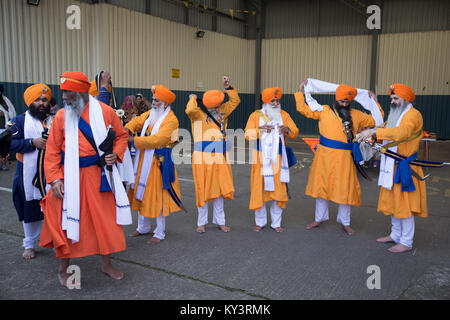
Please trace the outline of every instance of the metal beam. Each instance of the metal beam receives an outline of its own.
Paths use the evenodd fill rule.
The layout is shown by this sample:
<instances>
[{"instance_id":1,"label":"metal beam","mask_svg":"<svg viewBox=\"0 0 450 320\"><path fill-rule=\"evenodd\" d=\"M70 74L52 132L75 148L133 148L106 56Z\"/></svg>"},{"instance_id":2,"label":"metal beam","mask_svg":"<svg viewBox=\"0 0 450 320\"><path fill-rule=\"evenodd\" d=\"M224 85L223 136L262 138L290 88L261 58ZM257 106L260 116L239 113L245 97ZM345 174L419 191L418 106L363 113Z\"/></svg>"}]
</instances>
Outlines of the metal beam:
<instances>
[{"instance_id":1,"label":"metal beam","mask_svg":"<svg viewBox=\"0 0 450 320\"><path fill-rule=\"evenodd\" d=\"M256 16L256 30L255 53L255 95L254 93L255 101L255 109L261 109L261 101L260 97L261 91L261 74L262 74L261 70L262 62L262 41L265 36L265 25L266 5L264 0L258 0L259 7L258 12Z\"/></svg>"}]
</instances>

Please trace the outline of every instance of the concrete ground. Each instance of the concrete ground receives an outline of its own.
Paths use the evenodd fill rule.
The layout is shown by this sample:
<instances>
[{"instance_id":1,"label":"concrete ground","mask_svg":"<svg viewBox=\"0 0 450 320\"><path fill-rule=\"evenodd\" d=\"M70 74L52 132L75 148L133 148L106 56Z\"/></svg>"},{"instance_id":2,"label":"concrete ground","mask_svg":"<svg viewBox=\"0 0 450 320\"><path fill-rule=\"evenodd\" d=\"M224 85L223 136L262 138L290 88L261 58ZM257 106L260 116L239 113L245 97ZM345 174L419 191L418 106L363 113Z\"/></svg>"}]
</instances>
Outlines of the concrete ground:
<instances>
[{"instance_id":1,"label":"concrete ground","mask_svg":"<svg viewBox=\"0 0 450 320\"><path fill-rule=\"evenodd\" d=\"M115 281L100 272L100 257L95 256L72 260L81 270L81 290L69 290L60 286L56 275L58 264L51 249L38 248L36 260L26 261L22 258L23 229L17 218L12 202L11 187L16 163L11 163L10 170L0 172L0 251L2 255L0 262L0 299L99 299L205 300L325 299L450 299L450 293L450 167L430 170L431 176L427 181L429 219L416 218L416 229L413 252L395 254L388 252L389 244L377 244L374 239L390 232L390 218L376 212L378 196L376 168L369 171L373 181L360 180L363 196L363 206L352 208L352 226L356 231L355 236L348 236L336 222L337 205L330 205L330 221L318 229L306 230L304 226L314 220L315 200L304 195L308 175L313 155L305 143L298 139L291 144L304 167L291 169L290 191L292 198L283 214L284 233L279 234L267 227L259 233L253 232L254 214L248 208L250 193L250 166L246 164L233 164L235 200L224 202L227 222L232 232L225 234L210 224L205 234L195 233L197 215L191 165L178 165L183 202L190 213L175 213L167 219L166 240L155 246L145 244L150 237L127 238L127 250L113 255L113 264L126 274L123 280ZM431 144L431 159L437 161L450 161L450 142L438 141ZM373 265L380 267L381 289L368 290L367 283L372 274L367 268ZM138 215L134 212L134 224L123 228L126 236L135 230Z\"/></svg>"}]
</instances>

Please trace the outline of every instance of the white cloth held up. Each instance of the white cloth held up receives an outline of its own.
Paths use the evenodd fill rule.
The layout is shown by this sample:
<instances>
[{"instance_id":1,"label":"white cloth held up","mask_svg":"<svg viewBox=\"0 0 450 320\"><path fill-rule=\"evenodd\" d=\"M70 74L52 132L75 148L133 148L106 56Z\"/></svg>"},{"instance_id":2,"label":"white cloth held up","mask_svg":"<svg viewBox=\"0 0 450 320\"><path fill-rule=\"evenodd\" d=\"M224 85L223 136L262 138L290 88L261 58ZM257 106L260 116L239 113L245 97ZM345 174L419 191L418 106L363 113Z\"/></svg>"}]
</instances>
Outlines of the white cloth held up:
<instances>
[{"instance_id":1,"label":"white cloth held up","mask_svg":"<svg viewBox=\"0 0 450 320\"><path fill-rule=\"evenodd\" d=\"M305 88L305 100L308 105L312 111L323 111L323 106L318 103L311 95L316 93L335 93L339 85L315 79L309 78ZM361 104L363 108L371 112L371 114L375 121L376 126L379 126L383 124L383 117L375 100L369 96L369 91L364 89L357 88L357 95L354 100Z\"/></svg>"}]
</instances>

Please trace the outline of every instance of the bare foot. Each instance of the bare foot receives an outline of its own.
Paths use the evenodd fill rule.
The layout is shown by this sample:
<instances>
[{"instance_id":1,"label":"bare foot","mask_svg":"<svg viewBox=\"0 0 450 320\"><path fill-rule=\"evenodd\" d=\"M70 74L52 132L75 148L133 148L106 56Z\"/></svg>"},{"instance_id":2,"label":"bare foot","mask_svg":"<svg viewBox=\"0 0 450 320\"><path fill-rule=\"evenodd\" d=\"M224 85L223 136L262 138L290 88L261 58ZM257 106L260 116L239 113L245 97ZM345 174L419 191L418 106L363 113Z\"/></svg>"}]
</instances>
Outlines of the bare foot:
<instances>
[{"instance_id":1,"label":"bare foot","mask_svg":"<svg viewBox=\"0 0 450 320\"><path fill-rule=\"evenodd\" d=\"M284 232L283 228L279 227L275 228L270 228L273 229L275 232L280 233Z\"/></svg>"},{"instance_id":2,"label":"bare foot","mask_svg":"<svg viewBox=\"0 0 450 320\"><path fill-rule=\"evenodd\" d=\"M253 229L254 232L259 232L265 227L255 226L254 226Z\"/></svg>"},{"instance_id":3,"label":"bare foot","mask_svg":"<svg viewBox=\"0 0 450 320\"><path fill-rule=\"evenodd\" d=\"M376 239L377 242L382 243L394 243L394 240L389 236L385 237L384 237Z\"/></svg>"},{"instance_id":4,"label":"bare foot","mask_svg":"<svg viewBox=\"0 0 450 320\"><path fill-rule=\"evenodd\" d=\"M35 258L36 256L35 251L32 249L25 249L23 253L23 258L27 260L30 260Z\"/></svg>"},{"instance_id":5,"label":"bare foot","mask_svg":"<svg viewBox=\"0 0 450 320\"><path fill-rule=\"evenodd\" d=\"M226 233L230 232L230 228L224 225L220 225L222 226L218 226L219 229Z\"/></svg>"},{"instance_id":6,"label":"bare foot","mask_svg":"<svg viewBox=\"0 0 450 320\"><path fill-rule=\"evenodd\" d=\"M307 225L306 228L307 230L311 230L310 229L318 227L322 225L322 222L314 222L312 223Z\"/></svg>"},{"instance_id":7,"label":"bare foot","mask_svg":"<svg viewBox=\"0 0 450 320\"><path fill-rule=\"evenodd\" d=\"M135 231L128 236L130 237L136 237L146 235L149 233L145 234L141 234L140 232L136 231Z\"/></svg>"},{"instance_id":8,"label":"bare foot","mask_svg":"<svg viewBox=\"0 0 450 320\"><path fill-rule=\"evenodd\" d=\"M201 233L205 233L206 231L205 226L199 226L196 231L196 232Z\"/></svg>"},{"instance_id":9,"label":"bare foot","mask_svg":"<svg viewBox=\"0 0 450 320\"><path fill-rule=\"evenodd\" d=\"M123 279L124 275L124 274L110 265L103 265L102 268L102 272L114 279L116 280L120 280Z\"/></svg>"},{"instance_id":10,"label":"bare foot","mask_svg":"<svg viewBox=\"0 0 450 320\"><path fill-rule=\"evenodd\" d=\"M161 241L159 238L153 237L148 241L147 240L147 244L154 245L160 243Z\"/></svg>"},{"instance_id":11,"label":"bare foot","mask_svg":"<svg viewBox=\"0 0 450 320\"><path fill-rule=\"evenodd\" d=\"M346 232L348 235L354 235L355 233L355 231L349 226L343 226L343 228Z\"/></svg>"},{"instance_id":12,"label":"bare foot","mask_svg":"<svg viewBox=\"0 0 450 320\"><path fill-rule=\"evenodd\" d=\"M58 271L58 279L61 286L67 287L67 281L68 279L71 275L67 273L64 271Z\"/></svg>"},{"instance_id":13,"label":"bare foot","mask_svg":"<svg viewBox=\"0 0 450 320\"><path fill-rule=\"evenodd\" d=\"M409 247L404 245L400 243L394 246L387 250L391 251L389 252L397 253L401 253L409 251L413 250L412 249L412 247Z\"/></svg>"}]
</instances>

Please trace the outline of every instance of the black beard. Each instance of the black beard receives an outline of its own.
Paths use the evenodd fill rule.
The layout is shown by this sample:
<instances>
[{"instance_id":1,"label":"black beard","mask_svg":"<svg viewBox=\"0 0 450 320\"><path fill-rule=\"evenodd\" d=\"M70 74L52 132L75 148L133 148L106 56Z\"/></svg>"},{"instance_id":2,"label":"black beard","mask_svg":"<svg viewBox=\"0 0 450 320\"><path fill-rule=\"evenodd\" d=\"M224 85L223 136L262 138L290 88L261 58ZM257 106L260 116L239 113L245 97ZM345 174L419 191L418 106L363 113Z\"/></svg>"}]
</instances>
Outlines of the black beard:
<instances>
[{"instance_id":1,"label":"black beard","mask_svg":"<svg viewBox=\"0 0 450 320\"><path fill-rule=\"evenodd\" d=\"M341 117L343 121L348 121L352 122L351 113L350 114L351 108L350 106L346 107L341 107L337 102L335 105L336 112L337 111L339 116Z\"/></svg>"},{"instance_id":2,"label":"black beard","mask_svg":"<svg viewBox=\"0 0 450 320\"><path fill-rule=\"evenodd\" d=\"M46 109L42 112L39 111L39 108L36 108L32 105L30 105L29 111L32 116L37 119L41 121L43 121L48 118L48 117L50 114L50 106L46 107Z\"/></svg>"}]
</instances>

